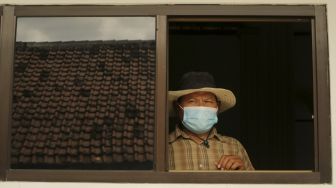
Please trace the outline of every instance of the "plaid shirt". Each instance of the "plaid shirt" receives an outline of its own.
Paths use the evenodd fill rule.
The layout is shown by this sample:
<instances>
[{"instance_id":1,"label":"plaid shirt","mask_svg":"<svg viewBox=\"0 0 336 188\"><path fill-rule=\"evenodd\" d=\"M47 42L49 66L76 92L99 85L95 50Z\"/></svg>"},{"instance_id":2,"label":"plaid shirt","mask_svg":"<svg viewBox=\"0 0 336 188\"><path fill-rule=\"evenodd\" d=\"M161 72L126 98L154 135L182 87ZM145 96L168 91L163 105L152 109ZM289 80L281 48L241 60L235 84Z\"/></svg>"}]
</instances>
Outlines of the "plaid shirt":
<instances>
[{"instance_id":1,"label":"plaid shirt","mask_svg":"<svg viewBox=\"0 0 336 188\"><path fill-rule=\"evenodd\" d=\"M235 155L240 157L244 163L246 170L254 170L247 153L241 143L237 140L231 137L223 136L217 133L216 129L213 129L208 138L209 148L202 144L203 140L200 139L179 129L177 125L176 131L169 135L169 170L217 170L216 164L220 159L224 155Z\"/></svg>"}]
</instances>

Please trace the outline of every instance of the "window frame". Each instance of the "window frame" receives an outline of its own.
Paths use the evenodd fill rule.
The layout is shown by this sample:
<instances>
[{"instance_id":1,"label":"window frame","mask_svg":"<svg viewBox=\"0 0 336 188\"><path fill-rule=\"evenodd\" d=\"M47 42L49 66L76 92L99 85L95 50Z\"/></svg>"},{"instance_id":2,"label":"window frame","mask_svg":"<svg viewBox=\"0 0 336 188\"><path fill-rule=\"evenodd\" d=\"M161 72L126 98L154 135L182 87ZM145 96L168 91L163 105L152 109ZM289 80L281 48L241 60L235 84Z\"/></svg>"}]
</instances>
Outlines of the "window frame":
<instances>
[{"instance_id":1,"label":"window frame","mask_svg":"<svg viewBox=\"0 0 336 188\"><path fill-rule=\"evenodd\" d=\"M1 20L0 79L0 127L0 180L16 181L87 182L127 182L150 183L331 183L331 136L330 101L328 47L326 14L326 7L322 5L289 6L271 5L134 5L100 6L3 6L3 15ZM237 172L169 172L167 158L168 115L167 103L168 69L167 63L168 43L167 33L169 18L175 16L222 16L229 19L242 20L248 18L255 18L260 19L273 17L277 18L300 17L310 18L312 22L313 74L314 101L315 167L314 172L298 171L271 171ZM26 170L10 168L10 142L11 138L10 129L11 120L12 82L14 57L16 25L16 17L21 17L101 16L151 16L156 17L156 94L155 98L156 120L154 162L154 169L147 171L94 170Z\"/></svg>"}]
</instances>

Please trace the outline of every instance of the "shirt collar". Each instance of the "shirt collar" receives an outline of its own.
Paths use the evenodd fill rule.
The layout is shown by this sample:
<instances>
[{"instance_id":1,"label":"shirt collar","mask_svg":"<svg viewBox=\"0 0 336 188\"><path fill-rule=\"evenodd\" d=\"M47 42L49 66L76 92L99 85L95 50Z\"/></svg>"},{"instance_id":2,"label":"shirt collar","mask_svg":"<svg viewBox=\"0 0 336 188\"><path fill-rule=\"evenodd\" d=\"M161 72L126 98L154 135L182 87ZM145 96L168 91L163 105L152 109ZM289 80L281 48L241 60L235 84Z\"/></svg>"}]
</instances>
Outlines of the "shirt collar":
<instances>
[{"instance_id":1,"label":"shirt collar","mask_svg":"<svg viewBox=\"0 0 336 188\"><path fill-rule=\"evenodd\" d=\"M190 139L194 141L199 144L203 143L202 142L202 140L196 141L197 139L192 138L192 136L186 132L177 125L175 131L169 135L169 143L173 143L174 142L178 139L184 138L185 139ZM218 133L216 129L217 128L213 128L210 134L208 139L210 139L214 138L222 142L226 142L225 141Z\"/></svg>"}]
</instances>

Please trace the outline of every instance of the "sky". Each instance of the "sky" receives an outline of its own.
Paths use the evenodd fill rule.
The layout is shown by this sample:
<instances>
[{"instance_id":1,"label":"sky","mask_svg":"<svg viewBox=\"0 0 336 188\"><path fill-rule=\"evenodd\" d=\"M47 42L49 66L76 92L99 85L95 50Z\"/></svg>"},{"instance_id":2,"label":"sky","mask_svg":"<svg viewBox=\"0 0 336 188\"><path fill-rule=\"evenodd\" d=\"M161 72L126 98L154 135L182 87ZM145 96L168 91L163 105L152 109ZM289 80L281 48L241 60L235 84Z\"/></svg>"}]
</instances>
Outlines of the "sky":
<instances>
[{"instance_id":1,"label":"sky","mask_svg":"<svg viewBox=\"0 0 336 188\"><path fill-rule=\"evenodd\" d=\"M155 40L155 17L19 17L17 20L17 26L16 41L31 42L41 42L64 41L102 40Z\"/></svg>"}]
</instances>

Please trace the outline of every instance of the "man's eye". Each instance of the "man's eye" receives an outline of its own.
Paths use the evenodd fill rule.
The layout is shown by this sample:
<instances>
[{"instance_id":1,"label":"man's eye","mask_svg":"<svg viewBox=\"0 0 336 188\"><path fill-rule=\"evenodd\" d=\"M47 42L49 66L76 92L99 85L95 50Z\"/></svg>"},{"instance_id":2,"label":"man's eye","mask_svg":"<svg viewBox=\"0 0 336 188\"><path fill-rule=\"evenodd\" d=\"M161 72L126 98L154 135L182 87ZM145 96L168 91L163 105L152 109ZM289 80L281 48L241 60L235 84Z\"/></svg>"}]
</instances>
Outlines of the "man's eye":
<instances>
[{"instance_id":1,"label":"man's eye","mask_svg":"<svg viewBox=\"0 0 336 188\"><path fill-rule=\"evenodd\" d=\"M204 102L209 103L215 103L215 101L211 100L207 100Z\"/></svg>"},{"instance_id":2,"label":"man's eye","mask_svg":"<svg viewBox=\"0 0 336 188\"><path fill-rule=\"evenodd\" d=\"M186 102L190 103L194 103L196 101L194 99L190 99Z\"/></svg>"}]
</instances>

